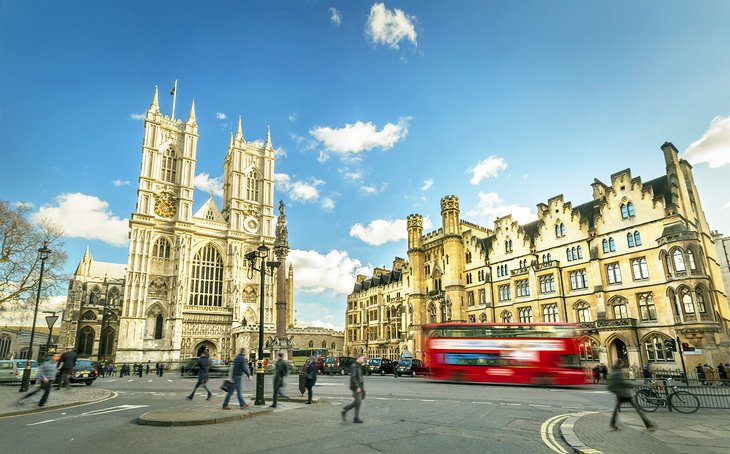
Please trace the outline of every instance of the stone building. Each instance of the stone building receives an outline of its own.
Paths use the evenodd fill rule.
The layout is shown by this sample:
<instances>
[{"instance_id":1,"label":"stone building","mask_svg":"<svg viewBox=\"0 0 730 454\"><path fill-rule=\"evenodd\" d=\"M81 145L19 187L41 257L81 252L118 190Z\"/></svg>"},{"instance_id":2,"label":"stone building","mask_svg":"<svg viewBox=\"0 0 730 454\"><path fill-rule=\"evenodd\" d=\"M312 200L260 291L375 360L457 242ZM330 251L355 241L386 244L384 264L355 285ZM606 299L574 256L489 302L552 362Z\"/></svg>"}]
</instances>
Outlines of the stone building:
<instances>
[{"instance_id":1,"label":"stone building","mask_svg":"<svg viewBox=\"0 0 730 454\"><path fill-rule=\"evenodd\" d=\"M265 246L268 261L285 262L288 246L283 202L279 204L278 225L274 226L274 173L275 155L269 130L264 143L245 141L240 117L223 159L223 200L220 208L212 195L195 211L194 186L198 133L194 101L186 121L165 115L160 110L156 87L153 98L145 117L136 207L130 218L129 251L127 264L108 264L94 261L85 256L70 284L67 308L64 313L65 343L92 355L100 353L119 363L156 361L173 362L196 356L206 347L214 358L231 359L238 348L245 347L253 354L257 348L261 314L266 337L274 335L278 312L285 327L293 327L293 267L283 268L274 277L268 276L262 289L259 273L250 269L246 254ZM277 280L287 280L277 293ZM264 296L263 315L259 310L262 292ZM335 332L326 341L338 343ZM116 335L116 346L105 339Z\"/></svg>"},{"instance_id":2,"label":"stone building","mask_svg":"<svg viewBox=\"0 0 730 454\"><path fill-rule=\"evenodd\" d=\"M666 142L662 147L667 173L645 183L628 169L612 174L609 185L594 179L591 201L574 206L560 195L537 205L537 220L521 225L509 215L496 219L491 229L459 219L459 198L450 195L441 199L442 228L424 235L421 215L408 215L408 262L395 264L392 270L379 270L369 279L359 276L346 310L345 353L352 354L366 351L371 355L394 358L406 345L418 358L422 357L421 324L448 321L521 323L542 322L576 322L581 334L581 359L588 364L595 362L612 363L620 357L636 368L648 363L652 368L679 369L679 355L667 350L664 341L678 337L702 352L696 359L715 364L729 360L727 347L730 315L726 290L717 256L716 245L703 211L690 164L679 158L675 146ZM398 278L386 282L380 278L398 271Z\"/></svg>"}]
</instances>

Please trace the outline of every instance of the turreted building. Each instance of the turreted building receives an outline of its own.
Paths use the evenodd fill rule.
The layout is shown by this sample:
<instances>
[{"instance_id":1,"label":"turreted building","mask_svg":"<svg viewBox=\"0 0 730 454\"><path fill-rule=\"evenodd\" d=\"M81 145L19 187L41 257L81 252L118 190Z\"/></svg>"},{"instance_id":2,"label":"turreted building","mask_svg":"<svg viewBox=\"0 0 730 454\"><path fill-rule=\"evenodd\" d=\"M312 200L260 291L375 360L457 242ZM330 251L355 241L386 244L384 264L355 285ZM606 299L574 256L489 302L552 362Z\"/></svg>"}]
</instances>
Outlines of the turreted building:
<instances>
[{"instance_id":1,"label":"turreted building","mask_svg":"<svg viewBox=\"0 0 730 454\"><path fill-rule=\"evenodd\" d=\"M408 261L398 265L398 280L385 281L381 277L397 270L380 270L371 279L361 275L348 299L346 314L346 354L364 353L395 359L405 347L422 359L420 326L427 323L450 321L514 323L565 322L577 323L581 337L581 359L587 366L595 362L612 363L620 357L636 368L649 364L651 368L680 369L679 355L667 349L664 341L677 338L696 348L692 363L728 361L730 311L715 242L702 208L690 164L679 158L676 148L670 142L661 146L667 173L645 183L628 169L612 174L609 185L594 179L591 201L574 206L559 195L537 205L537 221L520 224L509 215L496 219L492 228L482 227L460 219L458 197L448 195L441 200L442 227L424 235L420 214L407 216Z\"/></svg>"}]
</instances>

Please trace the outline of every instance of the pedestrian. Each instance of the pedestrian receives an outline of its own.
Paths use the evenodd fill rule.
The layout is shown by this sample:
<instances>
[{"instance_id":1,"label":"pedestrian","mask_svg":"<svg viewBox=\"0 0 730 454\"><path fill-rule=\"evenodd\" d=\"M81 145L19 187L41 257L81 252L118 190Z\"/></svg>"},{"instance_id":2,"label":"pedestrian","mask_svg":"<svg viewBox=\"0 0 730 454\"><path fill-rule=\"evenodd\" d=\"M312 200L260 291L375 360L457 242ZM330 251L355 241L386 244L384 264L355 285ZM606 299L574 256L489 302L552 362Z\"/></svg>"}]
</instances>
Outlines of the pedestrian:
<instances>
[{"instance_id":1,"label":"pedestrian","mask_svg":"<svg viewBox=\"0 0 730 454\"><path fill-rule=\"evenodd\" d=\"M600 375L601 369L599 364L597 364L593 367L592 372L592 376L593 382L594 384L598 384L600 380Z\"/></svg>"},{"instance_id":2,"label":"pedestrian","mask_svg":"<svg viewBox=\"0 0 730 454\"><path fill-rule=\"evenodd\" d=\"M273 386L274 390L273 395L273 402L271 408L277 408L277 398L280 393L284 397L288 398L288 396L284 395L282 389L285 385L284 384L284 378L288 373L288 367L286 363L283 358L283 353L278 353L277 355L278 357L275 363Z\"/></svg>"},{"instance_id":3,"label":"pedestrian","mask_svg":"<svg viewBox=\"0 0 730 454\"><path fill-rule=\"evenodd\" d=\"M76 363L77 355L72 347L67 347L65 352L61 355L60 360L60 376L55 389L60 389L61 385L66 389L70 389L70 382L69 378L71 375Z\"/></svg>"},{"instance_id":4,"label":"pedestrian","mask_svg":"<svg viewBox=\"0 0 730 454\"><path fill-rule=\"evenodd\" d=\"M53 356L42 364L38 371L36 379L40 382L38 387L32 391L24 395L18 402L20 404L24 403L24 400L40 391L44 392L38 404L39 407L43 407L47 400L51 390L52 385L57 373L58 363L62 355L56 353L52 355Z\"/></svg>"},{"instance_id":5,"label":"pedestrian","mask_svg":"<svg viewBox=\"0 0 730 454\"><path fill-rule=\"evenodd\" d=\"M150 369L150 361L149 359L146 365L145 374L145 375L149 375Z\"/></svg>"},{"instance_id":6,"label":"pedestrian","mask_svg":"<svg viewBox=\"0 0 730 454\"><path fill-rule=\"evenodd\" d=\"M164 371L164 362L160 362L159 365L159 376L162 377L163 377Z\"/></svg>"},{"instance_id":7,"label":"pedestrian","mask_svg":"<svg viewBox=\"0 0 730 454\"><path fill-rule=\"evenodd\" d=\"M138 374L140 378L142 377L143 373L143 365L144 364L140 363L138 365Z\"/></svg>"},{"instance_id":8,"label":"pedestrian","mask_svg":"<svg viewBox=\"0 0 730 454\"><path fill-rule=\"evenodd\" d=\"M646 365L644 365L642 371L642 377L646 380L653 378L648 364Z\"/></svg>"},{"instance_id":9,"label":"pedestrian","mask_svg":"<svg viewBox=\"0 0 730 454\"><path fill-rule=\"evenodd\" d=\"M718 378L720 379L722 387L723 386L727 386L728 382L727 371L725 367L721 362L717 367Z\"/></svg>"},{"instance_id":10,"label":"pedestrian","mask_svg":"<svg viewBox=\"0 0 730 454\"><path fill-rule=\"evenodd\" d=\"M359 417L361 403L365 396L364 383L363 365L365 361L365 354L359 354L351 367L350 376L350 390L352 390L354 399L353 402L342 408L341 415L343 422L347 421L346 416L348 411L354 408L355 412L353 423L360 423L364 422Z\"/></svg>"},{"instance_id":11,"label":"pedestrian","mask_svg":"<svg viewBox=\"0 0 730 454\"><path fill-rule=\"evenodd\" d=\"M160 363L158 360L155 365L156 376L160 377Z\"/></svg>"},{"instance_id":12,"label":"pedestrian","mask_svg":"<svg viewBox=\"0 0 730 454\"><path fill-rule=\"evenodd\" d=\"M697 377L699 381L702 385L706 384L705 378L705 373L702 364L698 364L695 369L696 369Z\"/></svg>"},{"instance_id":13,"label":"pedestrian","mask_svg":"<svg viewBox=\"0 0 730 454\"><path fill-rule=\"evenodd\" d=\"M206 385L208 381L209 376L209 372L210 362L209 353L206 348L201 354L197 362L199 369L197 382L191 394L186 398L192 400L196 391L199 387L203 387L207 392L207 396L206 400L210 400L212 398L212 394Z\"/></svg>"},{"instance_id":14,"label":"pedestrian","mask_svg":"<svg viewBox=\"0 0 730 454\"><path fill-rule=\"evenodd\" d=\"M251 379L251 374L245 358L245 349L241 347L239 354L234 359L232 367L232 383L229 387L223 402L222 408L225 410L230 410L229 403L231 396L235 390L236 391L240 407L242 409L250 407L250 404L246 403L241 393L242 385L242 379L243 375L247 375L249 382Z\"/></svg>"},{"instance_id":15,"label":"pedestrian","mask_svg":"<svg viewBox=\"0 0 730 454\"><path fill-rule=\"evenodd\" d=\"M629 402L637 412L645 425L647 431L653 432L656 426L648 419L640 408L636 404L633 398L633 385L627 381L622 370L624 364L622 360L618 360L614 366L610 374L607 378L608 386L608 390L616 395L616 402L609 427L614 431L619 430L617 424L617 418L620 405L625 402Z\"/></svg>"},{"instance_id":16,"label":"pedestrian","mask_svg":"<svg viewBox=\"0 0 730 454\"><path fill-rule=\"evenodd\" d=\"M608 370L607 366L605 364L601 364L600 367L600 374L601 380L604 384L605 383L607 382Z\"/></svg>"},{"instance_id":17,"label":"pedestrian","mask_svg":"<svg viewBox=\"0 0 730 454\"><path fill-rule=\"evenodd\" d=\"M305 376L305 387L308 393L308 399L305 404L312 404L312 389L316 382L317 378L317 372L316 359L313 355L305 366L304 372Z\"/></svg>"},{"instance_id":18,"label":"pedestrian","mask_svg":"<svg viewBox=\"0 0 730 454\"><path fill-rule=\"evenodd\" d=\"M703 366L703 370L705 375L707 385L712 385L715 380L715 372L714 368L707 363L706 362Z\"/></svg>"},{"instance_id":19,"label":"pedestrian","mask_svg":"<svg viewBox=\"0 0 730 454\"><path fill-rule=\"evenodd\" d=\"M254 373L254 364L252 360L251 359L248 363L248 365L249 369L252 374Z\"/></svg>"}]
</instances>

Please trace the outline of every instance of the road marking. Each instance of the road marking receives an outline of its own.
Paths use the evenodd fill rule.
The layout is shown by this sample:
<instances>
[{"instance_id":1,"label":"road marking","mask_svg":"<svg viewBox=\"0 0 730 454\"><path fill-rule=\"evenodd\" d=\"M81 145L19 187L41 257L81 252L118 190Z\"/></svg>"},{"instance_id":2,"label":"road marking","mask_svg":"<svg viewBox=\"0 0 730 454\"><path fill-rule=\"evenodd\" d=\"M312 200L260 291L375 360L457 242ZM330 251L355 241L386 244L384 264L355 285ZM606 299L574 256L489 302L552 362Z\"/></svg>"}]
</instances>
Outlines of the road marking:
<instances>
[{"instance_id":1,"label":"road marking","mask_svg":"<svg viewBox=\"0 0 730 454\"><path fill-rule=\"evenodd\" d=\"M69 419L87 416L95 416L103 414L111 413L133 409L140 408L144 408L150 405L121 405L119 406L111 407L103 409L94 410L76 415L67 416L59 418L52 419L41 421L34 423L26 424L26 426L32 426L44 424L61 420L65 419Z\"/></svg>"},{"instance_id":2,"label":"road marking","mask_svg":"<svg viewBox=\"0 0 730 454\"><path fill-rule=\"evenodd\" d=\"M108 380L109 383L114 382L117 380L115 379L112 379Z\"/></svg>"},{"instance_id":3,"label":"road marking","mask_svg":"<svg viewBox=\"0 0 730 454\"><path fill-rule=\"evenodd\" d=\"M424 399L420 399L420 401L425 402L435 402L435 400Z\"/></svg>"},{"instance_id":4,"label":"road marking","mask_svg":"<svg viewBox=\"0 0 730 454\"><path fill-rule=\"evenodd\" d=\"M131 379L127 380L127 382L133 382L134 380L135 379Z\"/></svg>"},{"instance_id":5,"label":"road marking","mask_svg":"<svg viewBox=\"0 0 730 454\"><path fill-rule=\"evenodd\" d=\"M552 406L551 405L541 404L529 404L530 407L548 408L552 408Z\"/></svg>"},{"instance_id":6,"label":"road marking","mask_svg":"<svg viewBox=\"0 0 730 454\"><path fill-rule=\"evenodd\" d=\"M148 383L151 383L153 380L152 379L148 379Z\"/></svg>"},{"instance_id":7,"label":"road marking","mask_svg":"<svg viewBox=\"0 0 730 454\"><path fill-rule=\"evenodd\" d=\"M480 404L493 405L493 402L484 402L474 401L471 403L476 404Z\"/></svg>"},{"instance_id":8,"label":"road marking","mask_svg":"<svg viewBox=\"0 0 730 454\"><path fill-rule=\"evenodd\" d=\"M315 384L315 386L344 386L344 383L317 383L319 384Z\"/></svg>"},{"instance_id":9,"label":"road marking","mask_svg":"<svg viewBox=\"0 0 730 454\"><path fill-rule=\"evenodd\" d=\"M174 380L168 379L167 380L168 382L172 382Z\"/></svg>"},{"instance_id":10,"label":"road marking","mask_svg":"<svg viewBox=\"0 0 730 454\"><path fill-rule=\"evenodd\" d=\"M560 421L568 418L569 414L565 414L561 415L558 415L548 419L541 425L540 434L543 441L552 451L561 454L567 454L568 452L556 440L553 432L554 426Z\"/></svg>"}]
</instances>

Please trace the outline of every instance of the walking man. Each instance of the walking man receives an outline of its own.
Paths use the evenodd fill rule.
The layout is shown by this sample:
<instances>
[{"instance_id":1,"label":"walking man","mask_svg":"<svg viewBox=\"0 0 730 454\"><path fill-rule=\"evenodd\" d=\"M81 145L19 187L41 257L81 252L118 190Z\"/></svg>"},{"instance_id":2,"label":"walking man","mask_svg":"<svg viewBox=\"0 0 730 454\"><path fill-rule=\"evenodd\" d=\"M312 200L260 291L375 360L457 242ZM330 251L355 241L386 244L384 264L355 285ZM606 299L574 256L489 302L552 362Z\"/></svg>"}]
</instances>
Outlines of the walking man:
<instances>
[{"instance_id":1,"label":"walking man","mask_svg":"<svg viewBox=\"0 0 730 454\"><path fill-rule=\"evenodd\" d=\"M76 352L73 351L72 347L67 347L65 352L61 355L60 360L60 377L55 389L58 389L62 386L68 390L70 386L70 382L69 378L76 363L77 356Z\"/></svg>"},{"instance_id":2,"label":"walking man","mask_svg":"<svg viewBox=\"0 0 730 454\"><path fill-rule=\"evenodd\" d=\"M633 387L626 379L622 369L624 365L623 360L618 360L614 366L607 379L608 385L608 390L616 395L616 403L610 423L609 427L614 431L619 430L617 424L617 418L620 405L624 402L629 402L637 412L645 425L647 431L654 432L655 426L644 414L634 401L632 393Z\"/></svg>"},{"instance_id":3,"label":"walking man","mask_svg":"<svg viewBox=\"0 0 730 454\"><path fill-rule=\"evenodd\" d=\"M240 352L235 358L232 367L232 378L233 384L229 386L227 393L224 399L222 408L225 410L230 410L229 403L231 396L235 390L236 391L240 407L242 409L250 407L250 404L246 403L241 393L242 383L242 376L245 375L251 380L251 375L245 357L245 349L241 348Z\"/></svg>"},{"instance_id":4,"label":"walking man","mask_svg":"<svg viewBox=\"0 0 730 454\"><path fill-rule=\"evenodd\" d=\"M359 354L351 367L350 376L350 389L352 390L354 399L353 402L343 407L341 413L342 419L345 423L347 421L346 416L348 411L354 408L355 412L353 423L361 423L363 422L359 417L360 406L365 394L364 387L363 366L365 359L365 354Z\"/></svg>"},{"instance_id":5,"label":"walking man","mask_svg":"<svg viewBox=\"0 0 730 454\"><path fill-rule=\"evenodd\" d=\"M38 387L32 391L24 395L18 402L22 404L24 400L42 390L43 394L38 404L39 407L43 407L47 400L51 390L52 384L56 376L58 362L62 356L56 352L51 358L42 364L38 371L37 378L40 382Z\"/></svg>"},{"instance_id":6,"label":"walking man","mask_svg":"<svg viewBox=\"0 0 730 454\"><path fill-rule=\"evenodd\" d=\"M270 408L276 408L277 404L277 398L281 390L284 386L284 378L288 373L288 367L286 363L283 358L283 353L278 353L278 358L275 364L275 368L273 385L274 389L273 396L273 402Z\"/></svg>"},{"instance_id":7,"label":"walking man","mask_svg":"<svg viewBox=\"0 0 730 454\"><path fill-rule=\"evenodd\" d=\"M198 387L201 387L207 391L207 396L206 400L210 400L212 398L212 394L206 385L208 381L209 376L209 372L210 362L209 353L206 348L201 354L197 362L199 369L197 382L191 394L186 399L192 400Z\"/></svg>"},{"instance_id":8,"label":"walking man","mask_svg":"<svg viewBox=\"0 0 730 454\"><path fill-rule=\"evenodd\" d=\"M150 369L150 361L149 359L146 365L145 371L145 375L149 375Z\"/></svg>"},{"instance_id":9,"label":"walking man","mask_svg":"<svg viewBox=\"0 0 730 454\"><path fill-rule=\"evenodd\" d=\"M316 357L312 356L308 362L305 366L304 370L305 378L305 387L308 393L308 399L305 404L312 404L312 389L316 382L317 378L317 372Z\"/></svg>"}]
</instances>

